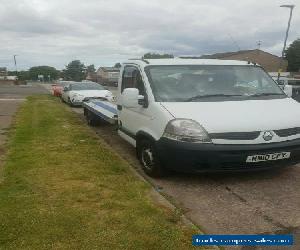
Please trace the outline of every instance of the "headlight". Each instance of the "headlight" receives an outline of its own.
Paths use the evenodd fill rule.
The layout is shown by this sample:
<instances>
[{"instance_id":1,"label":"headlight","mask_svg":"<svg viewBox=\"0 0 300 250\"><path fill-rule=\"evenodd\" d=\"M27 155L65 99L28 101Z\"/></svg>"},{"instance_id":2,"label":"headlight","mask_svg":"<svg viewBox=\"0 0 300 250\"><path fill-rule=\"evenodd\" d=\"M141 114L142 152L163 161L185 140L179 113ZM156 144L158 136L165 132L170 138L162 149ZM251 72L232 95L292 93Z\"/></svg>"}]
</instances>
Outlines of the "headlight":
<instances>
[{"instance_id":1,"label":"headlight","mask_svg":"<svg viewBox=\"0 0 300 250\"><path fill-rule=\"evenodd\" d=\"M115 99L115 97L111 94L109 94L105 96L106 99L110 101L114 101Z\"/></svg>"},{"instance_id":2,"label":"headlight","mask_svg":"<svg viewBox=\"0 0 300 250\"><path fill-rule=\"evenodd\" d=\"M198 143L211 143L211 140L207 132L200 124L195 121L187 119L174 119L167 124L163 137L179 141Z\"/></svg>"},{"instance_id":3,"label":"headlight","mask_svg":"<svg viewBox=\"0 0 300 250\"><path fill-rule=\"evenodd\" d=\"M79 100L84 98L84 96L79 94L75 94L73 97L74 100Z\"/></svg>"}]
</instances>

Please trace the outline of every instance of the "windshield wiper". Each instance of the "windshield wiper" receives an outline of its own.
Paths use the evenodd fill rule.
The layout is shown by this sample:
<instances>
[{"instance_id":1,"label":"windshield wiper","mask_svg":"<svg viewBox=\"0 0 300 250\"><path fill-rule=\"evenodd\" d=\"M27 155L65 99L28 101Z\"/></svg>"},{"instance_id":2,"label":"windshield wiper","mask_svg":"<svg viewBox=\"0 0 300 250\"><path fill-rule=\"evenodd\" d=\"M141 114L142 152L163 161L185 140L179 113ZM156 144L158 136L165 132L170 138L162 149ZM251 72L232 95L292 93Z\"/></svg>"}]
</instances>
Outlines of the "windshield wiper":
<instances>
[{"instance_id":1,"label":"windshield wiper","mask_svg":"<svg viewBox=\"0 0 300 250\"><path fill-rule=\"evenodd\" d=\"M185 100L185 102L189 102L195 100L203 98L216 97L228 97L241 96L243 95L233 94L211 94L209 95L200 95L194 96Z\"/></svg>"},{"instance_id":2,"label":"windshield wiper","mask_svg":"<svg viewBox=\"0 0 300 250\"><path fill-rule=\"evenodd\" d=\"M257 94L250 95L247 97L258 97L265 96L278 95L276 96L281 95L285 95L282 93L261 93Z\"/></svg>"}]
</instances>

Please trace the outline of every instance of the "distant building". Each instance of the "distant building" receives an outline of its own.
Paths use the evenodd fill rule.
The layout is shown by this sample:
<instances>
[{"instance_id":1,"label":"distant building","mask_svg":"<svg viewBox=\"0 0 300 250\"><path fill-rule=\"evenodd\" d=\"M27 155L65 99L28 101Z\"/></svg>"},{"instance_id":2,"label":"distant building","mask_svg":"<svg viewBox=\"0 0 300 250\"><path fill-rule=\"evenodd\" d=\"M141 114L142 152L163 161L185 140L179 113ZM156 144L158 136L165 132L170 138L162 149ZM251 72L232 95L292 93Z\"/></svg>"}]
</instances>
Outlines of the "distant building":
<instances>
[{"instance_id":1,"label":"distant building","mask_svg":"<svg viewBox=\"0 0 300 250\"><path fill-rule=\"evenodd\" d=\"M95 72L88 72L86 78L86 80L94 82L97 82L97 73Z\"/></svg>"},{"instance_id":2,"label":"distant building","mask_svg":"<svg viewBox=\"0 0 300 250\"><path fill-rule=\"evenodd\" d=\"M101 67L96 71L97 82L109 85L113 85L117 83L119 78L120 72L120 68L110 67Z\"/></svg>"},{"instance_id":3,"label":"distant building","mask_svg":"<svg viewBox=\"0 0 300 250\"><path fill-rule=\"evenodd\" d=\"M281 58L277 56L264 51L257 49L253 49L255 50L242 50L234 52L218 53L210 55L204 55L197 58L206 59L213 59L232 60L236 60L249 61L254 62L262 66L266 71L271 72L278 72L279 67ZM287 60L283 60L281 69L285 72L287 69L288 64Z\"/></svg>"},{"instance_id":4,"label":"distant building","mask_svg":"<svg viewBox=\"0 0 300 250\"><path fill-rule=\"evenodd\" d=\"M16 84L18 79L17 76L10 76L9 77L8 72L6 67L0 67L0 84Z\"/></svg>"},{"instance_id":5,"label":"distant building","mask_svg":"<svg viewBox=\"0 0 300 250\"><path fill-rule=\"evenodd\" d=\"M8 76L7 75L6 80L13 81L19 80L18 79L18 77L16 76Z\"/></svg>"},{"instance_id":6,"label":"distant building","mask_svg":"<svg viewBox=\"0 0 300 250\"><path fill-rule=\"evenodd\" d=\"M1 80L5 80L8 75L7 68L5 67L0 67L0 78Z\"/></svg>"}]
</instances>

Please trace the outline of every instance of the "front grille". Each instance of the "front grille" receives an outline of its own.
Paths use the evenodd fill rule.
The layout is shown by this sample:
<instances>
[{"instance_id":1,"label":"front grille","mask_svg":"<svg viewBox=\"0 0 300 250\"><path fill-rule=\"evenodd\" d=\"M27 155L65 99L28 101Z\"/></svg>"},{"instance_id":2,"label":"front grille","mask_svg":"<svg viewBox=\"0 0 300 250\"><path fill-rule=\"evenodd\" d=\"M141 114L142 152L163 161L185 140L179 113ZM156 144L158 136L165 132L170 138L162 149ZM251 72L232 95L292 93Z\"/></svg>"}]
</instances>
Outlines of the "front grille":
<instances>
[{"instance_id":1,"label":"front grille","mask_svg":"<svg viewBox=\"0 0 300 250\"><path fill-rule=\"evenodd\" d=\"M261 132L257 131L253 132L238 132L218 133L213 133L209 134L210 138L213 139L233 140L254 140L258 138ZM275 133L280 137L286 137L300 134L300 127L296 127L296 128L283 129L279 130L274 130Z\"/></svg>"},{"instance_id":2,"label":"front grille","mask_svg":"<svg viewBox=\"0 0 300 250\"><path fill-rule=\"evenodd\" d=\"M296 127L298 128L291 128L287 129L275 130L274 132L280 137L286 137L300 134L300 127Z\"/></svg>"},{"instance_id":3,"label":"front grille","mask_svg":"<svg viewBox=\"0 0 300 250\"><path fill-rule=\"evenodd\" d=\"M219 133L213 133L209 134L210 138L212 139L216 139L233 140L253 140L257 138L260 134L261 133L256 131L254 132L237 132Z\"/></svg>"}]
</instances>

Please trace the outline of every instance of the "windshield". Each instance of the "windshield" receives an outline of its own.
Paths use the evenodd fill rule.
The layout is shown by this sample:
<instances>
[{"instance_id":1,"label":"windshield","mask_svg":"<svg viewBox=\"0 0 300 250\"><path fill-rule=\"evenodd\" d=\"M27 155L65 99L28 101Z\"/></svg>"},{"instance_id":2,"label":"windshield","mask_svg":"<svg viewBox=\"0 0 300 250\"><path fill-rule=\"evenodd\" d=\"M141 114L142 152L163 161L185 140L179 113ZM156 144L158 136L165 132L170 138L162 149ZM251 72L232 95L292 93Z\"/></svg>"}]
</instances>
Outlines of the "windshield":
<instances>
[{"instance_id":1,"label":"windshield","mask_svg":"<svg viewBox=\"0 0 300 250\"><path fill-rule=\"evenodd\" d=\"M237 66L195 65L190 66L149 66L145 68L156 101L166 102L185 101L201 101L210 98L221 98L225 99L240 98L257 98L261 97L275 98L286 97L277 84L273 81L271 77L264 72L260 67L250 66Z\"/></svg>"},{"instance_id":2,"label":"windshield","mask_svg":"<svg viewBox=\"0 0 300 250\"><path fill-rule=\"evenodd\" d=\"M61 87L65 87L69 85L71 83L67 81L60 81L59 83L58 81L58 85L63 86Z\"/></svg>"},{"instance_id":3,"label":"windshield","mask_svg":"<svg viewBox=\"0 0 300 250\"><path fill-rule=\"evenodd\" d=\"M102 85L95 83L89 83L83 82L85 83L71 84L70 86L70 90L105 90L105 89Z\"/></svg>"}]
</instances>

